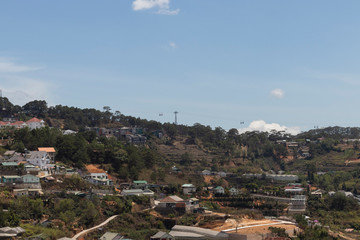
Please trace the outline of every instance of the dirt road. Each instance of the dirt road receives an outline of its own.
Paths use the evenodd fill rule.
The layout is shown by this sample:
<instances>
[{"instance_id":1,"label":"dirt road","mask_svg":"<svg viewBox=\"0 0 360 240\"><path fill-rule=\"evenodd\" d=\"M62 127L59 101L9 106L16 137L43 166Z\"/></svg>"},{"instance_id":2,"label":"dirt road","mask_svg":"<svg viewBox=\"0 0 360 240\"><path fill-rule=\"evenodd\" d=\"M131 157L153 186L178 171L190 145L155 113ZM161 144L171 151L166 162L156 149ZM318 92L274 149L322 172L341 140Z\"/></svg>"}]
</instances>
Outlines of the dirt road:
<instances>
[{"instance_id":1,"label":"dirt road","mask_svg":"<svg viewBox=\"0 0 360 240\"><path fill-rule=\"evenodd\" d=\"M100 224L96 226L89 229L84 230L80 232L73 237L72 236L72 240L77 240L80 236L84 235L105 225L109 222L115 218L119 216L120 215L116 215L109 217L109 218Z\"/></svg>"}]
</instances>

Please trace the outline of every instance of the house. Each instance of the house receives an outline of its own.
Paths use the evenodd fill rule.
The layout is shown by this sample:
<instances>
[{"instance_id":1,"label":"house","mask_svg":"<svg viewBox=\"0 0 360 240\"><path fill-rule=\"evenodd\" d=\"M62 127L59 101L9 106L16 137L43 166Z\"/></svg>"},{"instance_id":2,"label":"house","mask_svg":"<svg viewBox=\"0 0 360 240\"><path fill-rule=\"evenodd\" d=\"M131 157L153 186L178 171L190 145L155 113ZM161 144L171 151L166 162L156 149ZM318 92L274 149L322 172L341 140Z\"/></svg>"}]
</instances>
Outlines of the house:
<instances>
[{"instance_id":1,"label":"house","mask_svg":"<svg viewBox=\"0 0 360 240\"><path fill-rule=\"evenodd\" d=\"M207 176L212 175L211 171L205 169L206 170L204 170L200 173L204 176Z\"/></svg>"},{"instance_id":2,"label":"house","mask_svg":"<svg viewBox=\"0 0 360 240\"><path fill-rule=\"evenodd\" d=\"M25 158L23 155L24 154L17 153L12 154L11 156L7 161L15 162L19 163L27 160Z\"/></svg>"},{"instance_id":3,"label":"house","mask_svg":"<svg viewBox=\"0 0 360 240\"><path fill-rule=\"evenodd\" d=\"M23 184L39 184L40 182L40 178L36 176L29 174L25 174L27 175L23 175L22 178L21 176Z\"/></svg>"},{"instance_id":4,"label":"house","mask_svg":"<svg viewBox=\"0 0 360 240\"><path fill-rule=\"evenodd\" d=\"M18 197L23 196L31 196L36 197L42 195L43 195L42 189L13 189L13 192L14 196Z\"/></svg>"},{"instance_id":5,"label":"house","mask_svg":"<svg viewBox=\"0 0 360 240\"><path fill-rule=\"evenodd\" d=\"M64 130L63 133L63 135L74 135L78 132L71 130Z\"/></svg>"},{"instance_id":6,"label":"house","mask_svg":"<svg viewBox=\"0 0 360 240\"><path fill-rule=\"evenodd\" d=\"M52 161L48 153L44 151L31 151L26 157L27 161L32 164L39 167L39 168L43 170L46 169L50 169L52 165L51 166Z\"/></svg>"},{"instance_id":7,"label":"house","mask_svg":"<svg viewBox=\"0 0 360 240\"><path fill-rule=\"evenodd\" d=\"M181 169L180 169L175 166L174 165L171 169L171 172L174 173L180 173L181 171Z\"/></svg>"},{"instance_id":8,"label":"house","mask_svg":"<svg viewBox=\"0 0 360 240\"><path fill-rule=\"evenodd\" d=\"M45 127L45 122L42 120L38 119L34 117L34 118L31 119L26 122L27 125L31 130L34 129Z\"/></svg>"},{"instance_id":9,"label":"house","mask_svg":"<svg viewBox=\"0 0 360 240\"><path fill-rule=\"evenodd\" d=\"M183 193L184 195L188 195L196 192L196 187L192 184L183 184L182 187Z\"/></svg>"},{"instance_id":10,"label":"house","mask_svg":"<svg viewBox=\"0 0 360 240\"><path fill-rule=\"evenodd\" d=\"M143 144L145 143L147 139L146 137L139 134L127 134L126 137L127 141L134 144Z\"/></svg>"},{"instance_id":11,"label":"house","mask_svg":"<svg viewBox=\"0 0 360 240\"><path fill-rule=\"evenodd\" d=\"M19 183L23 180L22 179L21 176L13 175L5 175L7 176L2 176L1 178L1 182L6 184Z\"/></svg>"},{"instance_id":12,"label":"house","mask_svg":"<svg viewBox=\"0 0 360 240\"><path fill-rule=\"evenodd\" d=\"M118 233L107 232L98 239L100 240L122 240L123 238L123 236L122 235Z\"/></svg>"},{"instance_id":13,"label":"house","mask_svg":"<svg viewBox=\"0 0 360 240\"><path fill-rule=\"evenodd\" d=\"M56 151L54 147L40 147L39 146L38 151L43 151L47 152L50 157L50 158L54 163Z\"/></svg>"},{"instance_id":14,"label":"house","mask_svg":"<svg viewBox=\"0 0 360 240\"><path fill-rule=\"evenodd\" d=\"M239 190L236 188L233 187L229 189L230 196L237 196L239 194Z\"/></svg>"},{"instance_id":15,"label":"house","mask_svg":"<svg viewBox=\"0 0 360 240\"><path fill-rule=\"evenodd\" d=\"M13 156L16 152L13 150L7 150L4 154L4 156L9 157L9 158Z\"/></svg>"},{"instance_id":16,"label":"house","mask_svg":"<svg viewBox=\"0 0 360 240\"><path fill-rule=\"evenodd\" d=\"M147 181L143 180L135 180L134 182L133 180L132 188L135 189L143 189L143 190L147 188Z\"/></svg>"},{"instance_id":17,"label":"house","mask_svg":"<svg viewBox=\"0 0 360 240\"><path fill-rule=\"evenodd\" d=\"M10 126L10 122L8 122L0 121L0 128L4 128Z\"/></svg>"},{"instance_id":18,"label":"house","mask_svg":"<svg viewBox=\"0 0 360 240\"><path fill-rule=\"evenodd\" d=\"M227 173L225 172L217 172L217 175L222 178L225 178L227 175Z\"/></svg>"},{"instance_id":19,"label":"house","mask_svg":"<svg viewBox=\"0 0 360 240\"><path fill-rule=\"evenodd\" d=\"M225 194L225 191L223 187L222 186L218 186L212 190L215 192L213 193L218 194Z\"/></svg>"},{"instance_id":20,"label":"house","mask_svg":"<svg viewBox=\"0 0 360 240\"><path fill-rule=\"evenodd\" d=\"M199 199L195 198L191 198L187 200L187 205L186 203L188 210L187 208L187 212L191 212L198 211L199 207L200 209L199 203Z\"/></svg>"},{"instance_id":21,"label":"house","mask_svg":"<svg viewBox=\"0 0 360 240\"><path fill-rule=\"evenodd\" d=\"M90 165L86 165L85 167L88 173L89 174L84 177L91 183L97 185L112 185L113 183L113 182L109 177L109 176L105 170L101 169L96 166L92 164L88 164Z\"/></svg>"},{"instance_id":22,"label":"house","mask_svg":"<svg viewBox=\"0 0 360 240\"><path fill-rule=\"evenodd\" d=\"M26 196L28 196L28 189L13 189L13 193L15 197Z\"/></svg>"},{"instance_id":23,"label":"house","mask_svg":"<svg viewBox=\"0 0 360 240\"><path fill-rule=\"evenodd\" d=\"M312 196L320 198L322 198L322 195L326 192L324 190L318 189L314 191L313 191L310 193L311 195Z\"/></svg>"},{"instance_id":24,"label":"house","mask_svg":"<svg viewBox=\"0 0 360 240\"><path fill-rule=\"evenodd\" d=\"M175 211L181 213L187 213L191 212L198 211L199 207L199 200L195 198L187 199L189 200L184 200L181 198L177 196L173 195L174 196L170 196L166 197L158 202L156 209L159 212L165 214L173 213Z\"/></svg>"},{"instance_id":25,"label":"house","mask_svg":"<svg viewBox=\"0 0 360 240\"><path fill-rule=\"evenodd\" d=\"M17 122L10 123L11 128L12 127L15 127L17 129L23 128L28 126L25 122L21 121L15 121Z\"/></svg>"},{"instance_id":26,"label":"house","mask_svg":"<svg viewBox=\"0 0 360 240\"><path fill-rule=\"evenodd\" d=\"M173 195L174 196L169 196L161 200L160 201L158 205L158 207L163 208L175 208L177 203L183 202L185 201L181 198L177 196Z\"/></svg>"},{"instance_id":27,"label":"house","mask_svg":"<svg viewBox=\"0 0 360 240\"><path fill-rule=\"evenodd\" d=\"M91 178L95 179L107 179L108 177L107 172L104 170L99 168L92 164L90 164L85 166L86 169L89 174L87 175Z\"/></svg>"},{"instance_id":28,"label":"house","mask_svg":"<svg viewBox=\"0 0 360 240\"><path fill-rule=\"evenodd\" d=\"M150 237L150 240L175 240L175 238L169 234L161 231L160 231L154 235Z\"/></svg>"}]
</instances>

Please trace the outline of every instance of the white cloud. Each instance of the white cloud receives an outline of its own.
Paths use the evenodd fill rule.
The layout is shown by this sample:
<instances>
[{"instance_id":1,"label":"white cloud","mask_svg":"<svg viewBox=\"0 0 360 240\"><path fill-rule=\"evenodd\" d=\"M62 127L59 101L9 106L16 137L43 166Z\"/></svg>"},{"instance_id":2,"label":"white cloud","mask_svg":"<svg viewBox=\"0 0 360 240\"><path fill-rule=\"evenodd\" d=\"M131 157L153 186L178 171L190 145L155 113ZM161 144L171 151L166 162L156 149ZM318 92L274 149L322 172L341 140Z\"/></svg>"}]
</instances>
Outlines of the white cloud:
<instances>
[{"instance_id":1,"label":"white cloud","mask_svg":"<svg viewBox=\"0 0 360 240\"><path fill-rule=\"evenodd\" d=\"M15 73L28 71L32 71L41 69L41 67L31 66L20 65L16 64L9 60L4 58L0 58L0 73Z\"/></svg>"},{"instance_id":2,"label":"white cloud","mask_svg":"<svg viewBox=\"0 0 360 240\"><path fill-rule=\"evenodd\" d=\"M163 8L161 9L158 10L160 11L156 12L157 14L168 15L175 15L179 14L180 10L180 9L171 10Z\"/></svg>"},{"instance_id":3,"label":"white cloud","mask_svg":"<svg viewBox=\"0 0 360 240\"><path fill-rule=\"evenodd\" d=\"M159 10L155 13L159 14L170 15L176 15L181 11L178 9L174 10L170 10L170 0L134 0L132 4L133 10L137 11L141 10L145 10L154 8L158 8Z\"/></svg>"},{"instance_id":4,"label":"white cloud","mask_svg":"<svg viewBox=\"0 0 360 240\"><path fill-rule=\"evenodd\" d=\"M284 96L284 91L282 89L276 88L278 89L273 89L270 94L271 94L271 96L278 98L283 98Z\"/></svg>"},{"instance_id":5,"label":"white cloud","mask_svg":"<svg viewBox=\"0 0 360 240\"><path fill-rule=\"evenodd\" d=\"M291 127L281 126L280 124L276 123L267 123L263 120L255 120L257 121L252 121L248 127L246 128L244 128L238 129L239 133L243 133L249 131L256 131L267 132L271 132L271 130L281 131L285 131L287 133L295 135L300 133L300 127Z\"/></svg>"},{"instance_id":6,"label":"white cloud","mask_svg":"<svg viewBox=\"0 0 360 240\"><path fill-rule=\"evenodd\" d=\"M22 106L23 105L30 101L37 100L46 100L50 105L51 103L52 96L51 94L53 86L47 81L37 79L15 76L7 76L2 78L0 85L0 89L2 89L2 93L3 97L6 97L14 104Z\"/></svg>"},{"instance_id":7,"label":"white cloud","mask_svg":"<svg viewBox=\"0 0 360 240\"><path fill-rule=\"evenodd\" d=\"M177 44L173 42L169 42L169 46L173 48L177 48Z\"/></svg>"}]
</instances>

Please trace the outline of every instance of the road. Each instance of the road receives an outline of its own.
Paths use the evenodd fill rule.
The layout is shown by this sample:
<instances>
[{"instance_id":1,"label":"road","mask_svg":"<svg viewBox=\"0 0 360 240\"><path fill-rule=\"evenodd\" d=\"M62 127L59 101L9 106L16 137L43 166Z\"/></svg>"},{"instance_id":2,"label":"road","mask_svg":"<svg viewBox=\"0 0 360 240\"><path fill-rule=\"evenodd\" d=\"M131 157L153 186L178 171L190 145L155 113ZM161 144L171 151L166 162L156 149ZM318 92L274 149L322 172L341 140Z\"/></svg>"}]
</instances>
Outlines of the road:
<instances>
[{"instance_id":1,"label":"road","mask_svg":"<svg viewBox=\"0 0 360 240\"><path fill-rule=\"evenodd\" d=\"M265 226L278 225L283 224L296 225L292 222L288 221L280 221L273 223L259 224L255 225L251 225L240 227L234 228L223 230L221 231L224 232L229 232L238 230L247 228L258 227Z\"/></svg>"},{"instance_id":2,"label":"road","mask_svg":"<svg viewBox=\"0 0 360 240\"><path fill-rule=\"evenodd\" d=\"M120 215L116 215L109 217L109 218L100 224L96 226L89 229L84 230L78 233L73 237L70 239L74 240L77 240L80 236L84 235L105 225L109 222L115 218L119 216Z\"/></svg>"},{"instance_id":3,"label":"road","mask_svg":"<svg viewBox=\"0 0 360 240\"><path fill-rule=\"evenodd\" d=\"M257 194L251 194L251 196L259 198L264 198L276 200L278 201L285 202L289 203L291 200L290 198L286 198L280 197L272 196Z\"/></svg>"}]
</instances>

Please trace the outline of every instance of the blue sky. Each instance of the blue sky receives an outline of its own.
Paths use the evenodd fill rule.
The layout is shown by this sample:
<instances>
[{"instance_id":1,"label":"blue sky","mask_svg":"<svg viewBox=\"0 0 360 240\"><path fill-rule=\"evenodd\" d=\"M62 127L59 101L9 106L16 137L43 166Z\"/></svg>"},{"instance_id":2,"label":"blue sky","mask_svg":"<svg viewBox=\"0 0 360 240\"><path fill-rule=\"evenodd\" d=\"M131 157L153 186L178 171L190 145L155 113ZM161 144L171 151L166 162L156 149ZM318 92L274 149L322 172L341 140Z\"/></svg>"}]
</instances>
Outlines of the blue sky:
<instances>
[{"instance_id":1,"label":"blue sky","mask_svg":"<svg viewBox=\"0 0 360 240\"><path fill-rule=\"evenodd\" d=\"M43 0L23 1L0 1L0 86L5 96L15 103L22 105L30 100L43 99L51 105L59 104L79 107L101 109L106 105L127 115L167 122L174 122L174 110L178 111L178 123L192 125L197 122L214 127L255 129L284 128L294 131L311 129L315 126L358 126L360 114L357 107L360 99L360 72L359 68L360 32L359 1L343 1L321 0L317 1L219 0L110 0L106 1L80 0L47 1Z\"/></svg>"}]
</instances>

